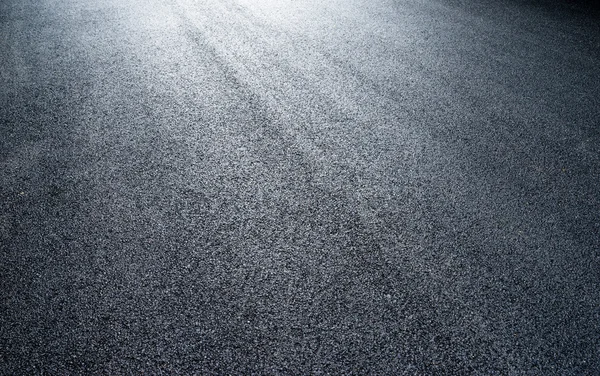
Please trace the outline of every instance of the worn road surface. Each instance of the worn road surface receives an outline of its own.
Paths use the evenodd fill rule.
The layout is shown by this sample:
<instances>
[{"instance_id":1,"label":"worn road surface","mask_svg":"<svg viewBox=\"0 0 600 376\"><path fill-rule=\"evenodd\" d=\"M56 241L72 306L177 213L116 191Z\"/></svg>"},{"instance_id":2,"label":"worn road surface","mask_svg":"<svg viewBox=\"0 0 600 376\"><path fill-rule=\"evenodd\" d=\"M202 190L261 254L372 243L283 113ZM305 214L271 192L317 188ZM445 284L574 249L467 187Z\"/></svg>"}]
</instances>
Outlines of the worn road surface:
<instances>
[{"instance_id":1,"label":"worn road surface","mask_svg":"<svg viewBox=\"0 0 600 376\"><path fill-rule=\"evenodd\" d=\"M253 375L464 375L469 374L600 375L600 19L597 12L579 2L504 0L0 0L0 374L5 375Z\"/></svg>"}]
</instances>

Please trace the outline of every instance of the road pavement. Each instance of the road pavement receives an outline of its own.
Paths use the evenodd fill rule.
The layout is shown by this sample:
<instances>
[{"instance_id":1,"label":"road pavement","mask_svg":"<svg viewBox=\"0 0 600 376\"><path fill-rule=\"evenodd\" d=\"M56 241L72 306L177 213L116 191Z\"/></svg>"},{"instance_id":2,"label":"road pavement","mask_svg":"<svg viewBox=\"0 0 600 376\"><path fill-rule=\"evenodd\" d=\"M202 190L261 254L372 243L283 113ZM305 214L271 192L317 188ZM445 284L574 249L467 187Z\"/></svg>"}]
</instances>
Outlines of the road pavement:
<instances>
[{"instance_id":1,"label":"road pavement","mask_svg":"<svg viewBox=\"0 0 600 376\"><path fill-rule=\"evenodd\" d=\"M593 9L579 2L507 0L129 0L1 0L0 9L0 374L214 375L456 375L475 374L600 375L600 19Z\"/></svg>"}]
</instances>

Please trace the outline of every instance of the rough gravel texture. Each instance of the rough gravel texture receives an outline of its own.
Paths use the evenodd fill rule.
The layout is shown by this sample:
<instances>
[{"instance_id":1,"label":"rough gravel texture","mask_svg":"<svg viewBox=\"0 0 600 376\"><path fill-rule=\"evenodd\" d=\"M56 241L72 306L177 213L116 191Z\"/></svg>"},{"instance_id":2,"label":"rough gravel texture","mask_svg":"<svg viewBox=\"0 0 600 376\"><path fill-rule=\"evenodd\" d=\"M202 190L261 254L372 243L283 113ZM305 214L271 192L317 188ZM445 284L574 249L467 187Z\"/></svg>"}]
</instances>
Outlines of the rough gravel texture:
<instances>
[{"instance_id":1,"label":"rough gravel texture","mask_svg":"<svg viewBox=\"0 0 600 376\"><path fill-rule=\"evenodd\" d=\"M507 0L0 0L0 375L222 375L490 375L599 375L600 369L600 16L581 2Z\"/></svg>"}]
</instances>

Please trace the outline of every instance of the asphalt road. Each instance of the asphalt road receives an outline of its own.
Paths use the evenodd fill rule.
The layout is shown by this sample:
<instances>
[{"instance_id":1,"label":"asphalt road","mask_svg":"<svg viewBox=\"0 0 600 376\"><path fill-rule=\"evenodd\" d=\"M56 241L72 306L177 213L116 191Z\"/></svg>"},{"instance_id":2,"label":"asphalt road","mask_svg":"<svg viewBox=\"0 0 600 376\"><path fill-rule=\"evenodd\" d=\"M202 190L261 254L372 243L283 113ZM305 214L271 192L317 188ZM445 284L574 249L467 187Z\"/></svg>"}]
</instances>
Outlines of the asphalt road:
<instances>
[{"instance_id":1,"label":"asphalt road","mask_svg":"<svg viewBox=\"0 0 600 376\"><path fill-rule=\"evenodd\" d=\"M454 375L477 374L600 375L600 17L584 4L556 1L476 0L1 0L0 5L0 374L301 375Z\"/></svg>"}]
</instances>

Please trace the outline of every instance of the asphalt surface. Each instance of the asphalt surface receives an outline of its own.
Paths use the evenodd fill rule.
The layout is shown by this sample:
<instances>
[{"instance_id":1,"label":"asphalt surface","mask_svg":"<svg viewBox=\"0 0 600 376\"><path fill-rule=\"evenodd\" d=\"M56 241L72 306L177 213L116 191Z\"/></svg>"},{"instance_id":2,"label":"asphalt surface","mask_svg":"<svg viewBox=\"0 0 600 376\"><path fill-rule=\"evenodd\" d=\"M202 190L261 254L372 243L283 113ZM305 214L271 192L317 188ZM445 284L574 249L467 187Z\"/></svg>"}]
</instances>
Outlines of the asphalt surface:
<instances>
[{"instance_id":1,"label":"asphalt surface","mask_svg":"<svg viewBox=\"0 0 600 376\"><path fill-rule=\"evenodd\" d=\"M138 374L161 375L217 374L448 375L457 374L600 375L600 19L594 10L578 2L499 0L198 0L1 0L0 5L0 375Z\"/></svg>"}]
</instances>

